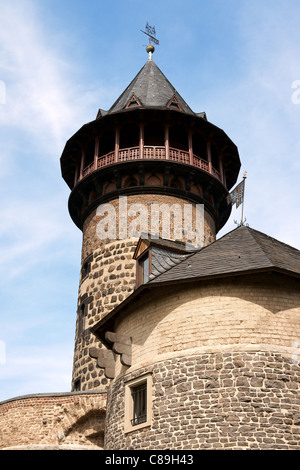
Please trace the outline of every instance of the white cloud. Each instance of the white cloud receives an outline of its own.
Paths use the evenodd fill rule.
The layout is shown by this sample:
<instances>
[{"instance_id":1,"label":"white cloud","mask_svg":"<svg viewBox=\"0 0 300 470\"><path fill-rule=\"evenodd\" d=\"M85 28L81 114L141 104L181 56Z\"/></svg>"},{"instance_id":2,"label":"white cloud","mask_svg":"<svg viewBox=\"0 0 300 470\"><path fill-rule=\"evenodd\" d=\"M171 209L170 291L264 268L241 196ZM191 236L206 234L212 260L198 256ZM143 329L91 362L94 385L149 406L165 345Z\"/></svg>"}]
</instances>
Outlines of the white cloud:
<instances>
[{"instance_id":1,"label":"white cloud","mask_svg":"<svg viewBox=\"0 0 300 470\"><path fill-rule=\"evenodd\" d=\"M0 227L0 239L2 242L0 245L0 275L8 279L25 273L36 264L41 262L46 263L48 258L54 258L61 250L60 244L64 244L64 240L68 239L70 249L72 241L75 245L78 240L78 233L70 224L66 224L62 217L68 215L63 211L55 209L61 205L62 195L51 198L51 200L43 199L39 201L27 201L15 200L10 202L9 207L0 207L0 218L3 222Z\"/></svg>"},{"instance_id":2,"label":"white cloud","mask_svg":"<svg viewBox=\"0 0 300 470\"><path fill-rule=\"evenodd\" d=\"M66 344L52 344L48 346L42 345L22 348L14 346L13 348L6 347L6 351L5 364L0 364L0 369L1 391L0 401L23 395L41 393L69 392L71 389L71 382L72 360L73 349L71 343L67 349Z\"/></svg>"},{"instance_id":3,"label":"white cloud","mask_svg":"<svg viewBox=\"0 0 300 470\"><path fill-rule=\"evenodd\" d=\"M242 165L240 180L244 171L248 171L248 177L246 182L245 215L250 226L292 245L300 248L299 241L300 216L299 197L300 142L299 133L300 105L294 105L291 100L293 80L300 78L300 65L298 59L300 34L298 24L292 14L285 15L282 9L287 7L275 3L265 8L263 3L256 9L253 2L241 4L240 32L241 36L240 53L243 64L243 73L231 85L227 82L225 88L216 93L214 100L206 105L211 108L212 115L208 111L208 118L212 119L216 116L222 127L238 146ZM233 218L239 221L240 214L234 208L230 224L225 227L222 232L234 227Z\"/></svg>"},{"instance_id":4,"label":"white cloud","mask_svg":"<svg viewBox=\"0 0 300 470\"><path fill-rule=\"evenodd\" d=\"M55 30L44 32L43 27L44 19L39 16L35 8L35 3L29 0L17 1L10 1L0 0L1 12L0 35L0 43L1 61L0 78L6 85L6 104L0 107L0 125L6 128L14 128L15 133L25 131L33 136L35 140L35 147L58 159L66 140L86 121L94 119L96 115L95 102L105 96L105 90L101 88L83 91L79 83L72 79L72 75L77 72L79 65L75 62L71 63L63 54L64 44L68 39L59 32L59 42L55 42ZM53 40L48 36L53 34Z\"/></svg>"},{"instance_id":5,"label":"white cloud","mask_svg":"<svg viewBox=\"0 0 300 470\"><path fill-rule=\"evenodd\" d=\"M87 114L91 99L81 112L84 96L77 95L76 84L70 87L70 68L59 51L53 45L43 30L43 23L36 10L34 2L28 0L7 2L0 0L1 13L0 36L1 67L0 77L6 84L6 103L0 106L1 172L1 201L0 216L2 223L0 228L1 250L0 273L7 278L25 273L38 259L53 256L53 247L56 242L59 250L59 243L68 236L76 240L77 234L75 227L73 233L67 233L70 225L66 224L67 210L62 205L63 201L67 204L67 194L62 191L59 185L59 156L70 133L76 126L76 120L82 124L83 114ZM57 178L54 184L53 175Z\"/></svg>"}]
</instances>

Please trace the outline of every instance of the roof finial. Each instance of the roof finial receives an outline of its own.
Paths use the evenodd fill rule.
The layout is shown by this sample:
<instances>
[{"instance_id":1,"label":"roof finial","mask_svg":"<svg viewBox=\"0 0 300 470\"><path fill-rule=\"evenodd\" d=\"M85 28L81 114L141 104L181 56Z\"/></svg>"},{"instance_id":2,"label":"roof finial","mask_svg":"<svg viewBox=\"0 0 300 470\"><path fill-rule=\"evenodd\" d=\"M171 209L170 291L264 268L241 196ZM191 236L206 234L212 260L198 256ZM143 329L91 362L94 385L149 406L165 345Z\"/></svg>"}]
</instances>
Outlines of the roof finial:
<instances>
[{"instance_id":1,"label":"roof finial","mask_svg":"<svg viewBox=\"0 0 300 470\"><path fill-rule=\"evenodd\" d=\"M149 55L149 59L147 59L151 61L152 59L152 54L154 53L155 49L153 45L152 44L148 44L150 45L147 45L146 50Z\"/></svg>"},{"instance_id":2,"label":"roof finial","mask_svg":"<svg viewBox=\"0 0 300 470\"><path fill-rule=\"evenodd\" d=\"M153 45L151 42L151 40L154 44L159 45L159 41L156 38L156 31L154 25L153 27L148 24L148 22L147 22L145 27L146 31L144 31L140 30L149 37L149 43L146 48L147 53L148 51L149 56L149 60L152 60L152 54L154 53L155 49Z\"/></svg>"}]
</instances>

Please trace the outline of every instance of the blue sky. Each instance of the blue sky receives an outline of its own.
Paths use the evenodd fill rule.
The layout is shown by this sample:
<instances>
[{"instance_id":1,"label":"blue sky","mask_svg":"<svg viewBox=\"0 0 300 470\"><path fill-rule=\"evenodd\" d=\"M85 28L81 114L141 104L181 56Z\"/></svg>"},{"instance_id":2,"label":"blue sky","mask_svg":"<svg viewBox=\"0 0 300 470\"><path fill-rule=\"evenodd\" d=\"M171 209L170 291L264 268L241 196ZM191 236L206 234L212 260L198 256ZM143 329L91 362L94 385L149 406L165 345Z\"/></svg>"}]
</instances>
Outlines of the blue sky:
<instances>
[{"instance_id":1,"label":"blue sky","mask_svg":"<svg viewBox=\"0 0 300 470\"><path fill-rule=\"evenodd\" d=\"M1 287L0 326L0 401L26 394L70 391L81 246L81 233L71 221L67 208L69 191L60 174L59 159L67 139L85 123L95 119L98 108L108 109L148 59L145 50L147 39L141 32L147 21L155 26L160 43L154 54L154 60L174 86L195 112L205 111L209 120L223 129L238 146L242 165L240 176L247 170L245 216L250 226L300 249L299 233L300 223L299 194L300 159L300 95L294 87L300 79L300 4L298 0L213 0L209 2L200 0L114 0L110 2L99 0L0 0L0 187L1 195L0 218L0 265ZM229 222L219 236L235 228L234 220L240 217L239 210L234 209Z\"/></svg>"}]
</instances>

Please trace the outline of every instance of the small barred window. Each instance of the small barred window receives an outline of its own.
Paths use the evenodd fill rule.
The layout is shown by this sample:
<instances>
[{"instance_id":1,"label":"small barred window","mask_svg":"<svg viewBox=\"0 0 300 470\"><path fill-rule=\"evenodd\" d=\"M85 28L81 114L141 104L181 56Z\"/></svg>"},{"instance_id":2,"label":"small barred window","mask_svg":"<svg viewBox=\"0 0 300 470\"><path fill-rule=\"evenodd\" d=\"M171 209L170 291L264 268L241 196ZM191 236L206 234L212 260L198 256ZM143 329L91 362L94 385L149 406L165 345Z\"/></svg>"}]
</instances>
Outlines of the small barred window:
<instances>
[{"instance_id":1,"label":"small barred window","mask_svg":"<svg viewBox=\"0 0 300 470\"><path fill-rule=\"evenodd\" d=\"M125 433L137 430L146 426L151 426L152 414L152 374L146 374L142 376L125 383Z\"/></svg>"},{"instance_id":2,"label":"small barred window","mask_svg":"<svg viewBox=\"0 0 300 470\"><path fill-rule=\"evenodd\" d=\"M146 381L144 383L136 387L132 387L131 390L133 406L133 416L131 420L132 426L138 425L147 421L147 405L146 407L147 400Z\"/></svg>"}]
</instances>

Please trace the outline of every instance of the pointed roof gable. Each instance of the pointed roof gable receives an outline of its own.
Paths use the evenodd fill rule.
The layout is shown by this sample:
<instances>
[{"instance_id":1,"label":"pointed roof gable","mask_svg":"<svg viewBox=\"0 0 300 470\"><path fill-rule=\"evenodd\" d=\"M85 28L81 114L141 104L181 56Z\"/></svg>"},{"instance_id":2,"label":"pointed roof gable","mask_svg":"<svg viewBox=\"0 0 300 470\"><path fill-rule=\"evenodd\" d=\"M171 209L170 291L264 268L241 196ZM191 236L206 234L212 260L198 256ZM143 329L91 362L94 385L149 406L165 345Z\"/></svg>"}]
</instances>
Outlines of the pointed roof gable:
<instances>
[{"instance_id":1,"label":"pointed roof gable","mask_svg":"<svg viewBox=\"0 0 300 470\"><path fill-rule=\"evenodd\" d=\"M140 103L142 107L161 108L168 108L170 103L175 102L178 104L177 109L185 113L194 115L194 113L157 66L152 60L148 60L129 85L112 106L108 112L110 114L118 112L128 108L133 96L135 97L136 101Z\"/></svg>"}]
</instances>

